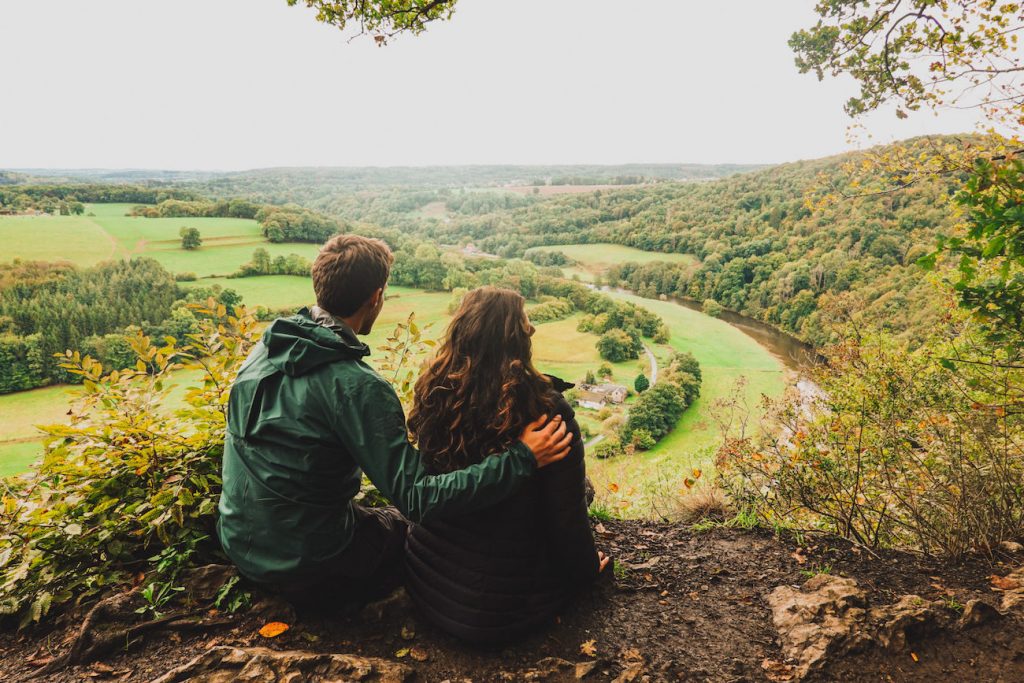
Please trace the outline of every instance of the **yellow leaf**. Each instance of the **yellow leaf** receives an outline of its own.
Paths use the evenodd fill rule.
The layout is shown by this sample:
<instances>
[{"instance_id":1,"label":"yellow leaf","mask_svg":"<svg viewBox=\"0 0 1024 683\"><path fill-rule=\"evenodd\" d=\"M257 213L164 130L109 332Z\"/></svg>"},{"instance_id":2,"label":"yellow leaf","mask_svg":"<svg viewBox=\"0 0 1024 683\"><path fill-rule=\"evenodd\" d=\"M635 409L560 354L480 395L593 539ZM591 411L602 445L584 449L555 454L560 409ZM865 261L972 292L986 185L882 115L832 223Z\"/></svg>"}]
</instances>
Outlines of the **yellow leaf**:
<instances>
[{"instance_id":1,"label":"yellow leaf","mask_svg":"<svg viewBox=\"0 0 1024 683\"><path fill-rule=\"evenodd\" d=\"M618 484L613 482L614 483L609 483L607 486L608 490L612 492L616 492L620 489L619 488Z\"/></svg>"},{"instance_id":2,"label":"yellow leaf","mask_svg":"<svg viewBox=\"0 0 1024 683\"><path fill-rule=\"evenodd\" d=\"M581 653L590 657L597 657L596 640L592 639L581 643L580 648Z\"/></svg>"},{"instance_id":3,"label":"yellow leaf","mask_svg":"<svg viewBox=\"0 0 1024 683\"><path fill-rule=\"evenodd\" d=\"M289 630L290 626L288 624L281 622L269 622L259 629L259 635L260 635L266 638L274 638Z\"/></svg>"}]
</instances>

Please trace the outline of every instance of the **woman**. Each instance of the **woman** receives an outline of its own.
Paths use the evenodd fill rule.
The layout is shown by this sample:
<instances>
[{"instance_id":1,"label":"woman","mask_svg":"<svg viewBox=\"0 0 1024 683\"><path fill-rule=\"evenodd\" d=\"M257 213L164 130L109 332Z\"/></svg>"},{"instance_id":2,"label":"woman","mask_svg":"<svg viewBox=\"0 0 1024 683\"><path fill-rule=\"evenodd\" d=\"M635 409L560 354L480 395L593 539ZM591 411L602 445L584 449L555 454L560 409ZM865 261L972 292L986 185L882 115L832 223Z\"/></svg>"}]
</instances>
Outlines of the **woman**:
<instances>
[{"instance_id":1,"label":"woman","mask_svg":"<svg viewBox=\"0 0 1024 683\"><path fill-rule=\"evenodd\" d=\"M506 449L536 416L560 414L575 437L569 457L539 471L518 493L477 514L412 527L406 545L407 583L410 595L429 619L453 635L476 642L500 642L526 634L553 617L565 605L572 592L587 584L606 566L608 559L596 551L587 513L586 486L583 445L573 411L558 391L572 386L539 373L532 364L531 325L525 313L523 296L511 291L487 286L466 294L448 329L446 338L416 384L414 404L408 424L429 469L437 473L460 469Z\"/></svg>"}]
</instances>

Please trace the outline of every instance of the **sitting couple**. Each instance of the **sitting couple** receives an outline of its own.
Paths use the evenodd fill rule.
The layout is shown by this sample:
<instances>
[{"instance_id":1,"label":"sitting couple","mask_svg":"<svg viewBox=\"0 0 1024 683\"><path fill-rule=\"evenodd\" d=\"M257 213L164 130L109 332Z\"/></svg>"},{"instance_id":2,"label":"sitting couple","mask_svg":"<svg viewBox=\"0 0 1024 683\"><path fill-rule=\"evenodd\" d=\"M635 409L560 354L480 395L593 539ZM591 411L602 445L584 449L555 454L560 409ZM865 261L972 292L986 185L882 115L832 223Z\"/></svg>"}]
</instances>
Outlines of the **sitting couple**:
<instances>
[{"instance_id":1,"label":"sitting couple","mask_svg":"<svg viewBox=\"0 0 1024 683\"><path fill-rule=\"evenodd\" d=\"M393 257L386 243L345 234L325 244L311 269L318 306L272 323L241 369L230 391L218 530L223 549L245 576L285 596L301 608L330 609L380 598L403 583L427 619L456 636L478 642L499 642L532 632L555 615L576 590L590 582L608 562L596 549L588 519L583 445L573 412L558 390L569 386L538 373L530 360L532 328L519 293L485 286L466 295L435 355L418 381L408 426L395 391L362 359L371 352L355 335L369 334L380 312ZM354 502L363 472L395 507L369 509Z\"/></svg>"}]
</instances>

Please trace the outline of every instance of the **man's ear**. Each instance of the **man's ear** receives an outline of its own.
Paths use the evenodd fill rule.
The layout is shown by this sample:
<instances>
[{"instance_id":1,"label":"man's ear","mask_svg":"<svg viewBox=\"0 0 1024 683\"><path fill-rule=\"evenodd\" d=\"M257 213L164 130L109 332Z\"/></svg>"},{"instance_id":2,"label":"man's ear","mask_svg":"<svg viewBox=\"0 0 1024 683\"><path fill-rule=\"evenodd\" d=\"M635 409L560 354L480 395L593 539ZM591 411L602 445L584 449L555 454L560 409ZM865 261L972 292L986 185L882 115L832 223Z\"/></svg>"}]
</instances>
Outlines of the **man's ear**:
<instances>
[{"instance_id":1,"label":"man's ear","mask_svg":"<svg viewBox=\"0 0 1024 683\"><path fill-rule=\"evenodd\" d=\"M372 297L372 307L379 307L382 303L384 296L384 288L379 288Z\"/></svg>"}]
</instances>

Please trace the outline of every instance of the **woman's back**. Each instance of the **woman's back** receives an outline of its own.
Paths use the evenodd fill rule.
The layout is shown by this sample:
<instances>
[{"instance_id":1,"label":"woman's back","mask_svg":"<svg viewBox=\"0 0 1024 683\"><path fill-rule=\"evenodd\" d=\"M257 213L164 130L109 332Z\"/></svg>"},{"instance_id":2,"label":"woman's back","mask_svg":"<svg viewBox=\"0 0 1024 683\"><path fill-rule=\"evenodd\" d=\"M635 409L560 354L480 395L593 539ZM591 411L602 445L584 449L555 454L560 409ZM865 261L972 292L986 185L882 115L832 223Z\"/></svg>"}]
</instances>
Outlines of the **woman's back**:
<instances>
[{"instance_id":1,"label":"woman's back","mask_svg":"<svg viewBox=\"0 0 1024 683\"><path fill-rule=\"evenodd\" d=\"M537 472L519 492L477 514L412 527L407 542L407 583L410 594L429 619L458 637L479 642L499 642L523 635L554 616L576 589L598 574L598 560L587 515L585 464L582 439L570 405L555 391L552 399L574 437L569 457Z\"/></svg>"}]
</instances>

